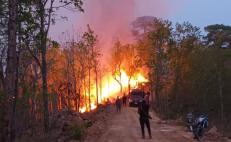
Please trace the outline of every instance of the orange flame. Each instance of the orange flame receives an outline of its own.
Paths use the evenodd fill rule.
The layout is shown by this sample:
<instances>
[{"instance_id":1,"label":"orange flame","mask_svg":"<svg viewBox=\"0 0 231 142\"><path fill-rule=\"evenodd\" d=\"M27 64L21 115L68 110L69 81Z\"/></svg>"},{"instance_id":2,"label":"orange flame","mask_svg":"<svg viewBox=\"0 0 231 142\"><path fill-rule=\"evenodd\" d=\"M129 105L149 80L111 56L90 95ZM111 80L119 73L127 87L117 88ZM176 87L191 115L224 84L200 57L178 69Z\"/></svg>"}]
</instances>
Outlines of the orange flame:
<instances>
[{"instance_id":1,"label":"orange flame","mask_svg":"<svg viewBox=\"0 0 231 142\"><path fill-rule=\"evenodd\" d=\"M120 86L112 76L110 73L107 73L102 79L102 87L100 92L99 90L99 98L98 102L102 104L107 100L105 99L112 99L116 98L117 95L122 96L122 94L120 94ZM133 88L137 88L140 83L145 83L149 81L144 77L145 76L141 73L137 73L134 77L131 77L130 82L130 87ZM123 92L128 91L129 81L129 77L123 69L121 72L121 83L123 88ZM96 103L96 95L94 94L92 98L91 98L93 102L91 104L91 110L93 110L97 108ZM80 108L80 112L83 113L89 110L84 106ZM91 89L91 92L96 92L96 88L95 87Z\"/></svg>"},{"instance_id":2,"label":"orange flame","mask_svg":"<svg viewBox=\"0 0 231 142\"><path fill-rule=\"evenodd\" d=\"M84 105L84 107L81 107L79 110L80 113L83 113L87 111L87 109ZM96 104L95 103L91 103L91 110L93 110L97 108Z\"/></svg>"}]
</instances>

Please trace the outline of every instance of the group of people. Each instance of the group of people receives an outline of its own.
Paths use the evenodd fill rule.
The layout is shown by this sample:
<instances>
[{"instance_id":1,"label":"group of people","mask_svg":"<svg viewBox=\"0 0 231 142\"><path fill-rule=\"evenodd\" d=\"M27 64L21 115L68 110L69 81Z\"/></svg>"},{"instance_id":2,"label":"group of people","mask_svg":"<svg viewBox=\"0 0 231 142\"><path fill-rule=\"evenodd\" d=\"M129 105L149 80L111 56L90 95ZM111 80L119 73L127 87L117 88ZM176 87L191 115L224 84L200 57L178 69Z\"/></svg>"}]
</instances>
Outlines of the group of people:
<instances>
[{"instance_id":1,"label":"group of people","mask_svg":"<svg viewBox=\"0 0 231 142\"><path fill-rule=\"evenodd\" d=\"M145 94L141 100L140 101L138 105L139 122L140 124L142 134L142 138L145 138L145 127L146 125L148 132L150 140L152 137L151 132L150 123L149 119L152 119L150 115L149 114L150 103L149 100L150 93L148 92L149 93L145 93ZM127 104L127 96L125 94L121 97L117 96L116 101L115 99L116 110L117 112L121 112L122 106L126 106ZM109 100L108 101L109 103Z\"/></svg>"},{"instance_id":2,"label":"group of people","mask_svg":"<svg viewBox=\"0 0 231 142\"><path fill-rule=\"evenodd\" d=\"M150 105L149 98L150 94L151 93L147 92L140 101L138 105L138 109L139 119L142 135L142 138L145 138L145 133L144 129L146 125L148 132L150 140L152 137L151 132L150 123L149 119L152 119L150 115L149 114L149 109ZM122 105L122 103L125 107L127 103L127 98L125 94L124 94L122 98L121 99L118 95L117 98L115 104L116 102L116 108L117 112L121 112Z\"/></svg>"},{"instance_id":3,"label":"group of people","mask_svg":"<svg viewBox=\"0 0 231 142\"><path fill-rule=\"evenodd\" d=\"M116 107L116 111L119 112L121 112L122 105L125 106L127 105L127 96L124 94L122 98L118 96L117 97L115 103Z\"/></svg>"}]
</instances>

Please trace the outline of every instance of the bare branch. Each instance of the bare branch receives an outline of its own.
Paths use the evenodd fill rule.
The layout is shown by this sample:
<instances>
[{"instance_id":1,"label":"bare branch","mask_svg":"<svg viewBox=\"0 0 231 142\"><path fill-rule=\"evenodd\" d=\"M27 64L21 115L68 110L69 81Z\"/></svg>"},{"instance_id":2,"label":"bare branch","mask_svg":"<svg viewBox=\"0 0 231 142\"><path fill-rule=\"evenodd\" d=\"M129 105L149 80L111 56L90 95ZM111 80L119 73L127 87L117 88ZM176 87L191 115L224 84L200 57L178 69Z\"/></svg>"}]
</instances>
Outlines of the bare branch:
<instances>
[{"instance_id":1,"label":"bare branch","mask_svg":"<svg viewBox=\"0 0 231 142\"><path fill-rule=\"evenodd\" d=\"M36 63L37 63L40 68L41 68L41 64L37 56L35 56L35 55L31 49L30 50L29 46L26 46L28 51L29 51L30 55L34 58Z\"/></svg>"},{"instance_id":2,"label":"bare branch","mask_svg":"<svg viewBox=\"0 0 231 142\"><path fill-rule=\"evenodd\" d=\"M61 8L66 6L70 4L71 4L71 2L67 2L69 3L66 3L62 5L51 7L54 8Z\"/></svg>"},{"instance_id":3,"label":"bare branch","mask_svg":"<svg viewBox=\"0 0 231 142\"><path fill-rule=\"evenodd\" d=\"M51 23L50 24L51 20L51 15L53 11L53 8L52 8L55 0L51 0L50 5L50 6L48 14L48 24L47 28L45 32L45 37L47 37L49 29L50 29L50 25Z\"/></svg>"}]
</instances>

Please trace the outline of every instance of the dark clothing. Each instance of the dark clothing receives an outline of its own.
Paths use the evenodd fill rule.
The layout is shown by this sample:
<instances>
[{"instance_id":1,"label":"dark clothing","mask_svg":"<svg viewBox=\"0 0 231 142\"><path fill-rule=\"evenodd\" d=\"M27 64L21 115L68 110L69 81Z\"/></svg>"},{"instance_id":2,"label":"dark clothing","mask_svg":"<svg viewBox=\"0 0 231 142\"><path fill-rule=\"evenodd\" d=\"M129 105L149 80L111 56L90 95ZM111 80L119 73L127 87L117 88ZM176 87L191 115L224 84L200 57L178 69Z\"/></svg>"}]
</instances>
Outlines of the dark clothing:
<instances>
[{"instance_id":1,"label":"dark clothing","mask_svg":"<svg viewBox=\"0 0 231 142\"><path fill-rule=\"evenodd\" d=\"M143 102L140 102L138 108L138 112L140 116L140 119L144 120L148 119L147 120L150 118L149 111L149 105L147 105L145 101L141 101Z\"/></svg>"},{"instance_id":2,"label":"dark clothing","mask_svg":"<svg viewBox=\"0 0 231 142\"><path fill-rule=\"evenodd\" d=\"M148 130L149 135L151 138L151 133L150 124L149 120L144 120L140 119L139 121L140 121L141 130L143 138L145 135L144 127L146 124L146 126Z\"/></svg>"},{"instance_id":3,"label":"dark clothing","mask_svg":"<svg viewBox=\"0 0 231 142\"><path fill-rule=\"evenodd\" d=\"M139 118L142 134L143 138L145 134L144 128L145 124L148 130L149 136L151 139L151 132L149 119L151 119L150 115L149 114L149 105L145 103L147 102L144 101L140 102L138 108L138 112L140 116L140 118Z\"/></svg>"},{"instance_id":4,"label":"dark clothing","mask_svg":"<svg viewBox=\"0 0 231 142\"><path fill-rule=\"evenodd\" d=\"M126 106L127 98L126 96L123 96L122 101L123 99L123 105Z\"/></svg>"},{"instance_id":5,"label":"dark clothing","mask_svg":"<svg viewBox=\"0 0 231 142\"><path fill-rule=\"evenodd\" d=\"M151 105L147 104L147 110L149 113L150 106Z\"/></svg>"},{"instance_id":6,"label":"dark clothing","mask_svg":"<svg viewBox=\"0 0 231 142\"><path fill-rule=\"evenodd\" d=\"M117 112L121 112L122 103L121 99L117 98L116 101L116 108Z\"/></svg>"},{"instance_id":7,"label":"dark clothing","mask_svg":"<svg viewBox=\"0 0 231 142\"><path fill-rule=\"evenodd\" d=\"M110 103L109 98L106 103L106 112L109 113L110 111Z\"/></svg>"}]
</instances>

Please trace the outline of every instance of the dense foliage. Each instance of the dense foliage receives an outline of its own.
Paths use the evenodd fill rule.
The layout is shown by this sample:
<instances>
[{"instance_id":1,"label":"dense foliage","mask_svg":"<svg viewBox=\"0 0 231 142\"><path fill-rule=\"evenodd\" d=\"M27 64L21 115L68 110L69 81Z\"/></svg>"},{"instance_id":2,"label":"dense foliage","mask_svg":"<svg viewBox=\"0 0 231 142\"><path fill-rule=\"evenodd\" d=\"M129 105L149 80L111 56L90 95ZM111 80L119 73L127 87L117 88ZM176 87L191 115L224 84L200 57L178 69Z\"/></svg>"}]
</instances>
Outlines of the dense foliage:
<instances>
[{"instance_id":1,"label":"dense foliage","mask_svg":"<svg viewBox=\"0 0 231 142\"><path fill-rule=\"evenodd\" d=\"M202 113L207 114L212 122L219 124L220 128L229 129L230 124L228 120L231 118L230 111L230 103L231 99L230 94L230 87L231 75L230 70L231 62L230 37L231 27L223 25L212 25L205 27L206 35L202 35L200 29L187 22L180 24L178 23L174 26L168 21L151 17L141 17L134 22L140 29L136 31L140 32L138 39L138 51L140 59L143 60L144 65L147 65L150 71L149 78L150 78L153 97L153 108L165 118L173 118L184 117L186 113L193 112L197 114ZM146 24L136 24L139 23L143 23L146 22ZM153 20L146 20L151 18Z\"/></svg>"}]
</instances>

